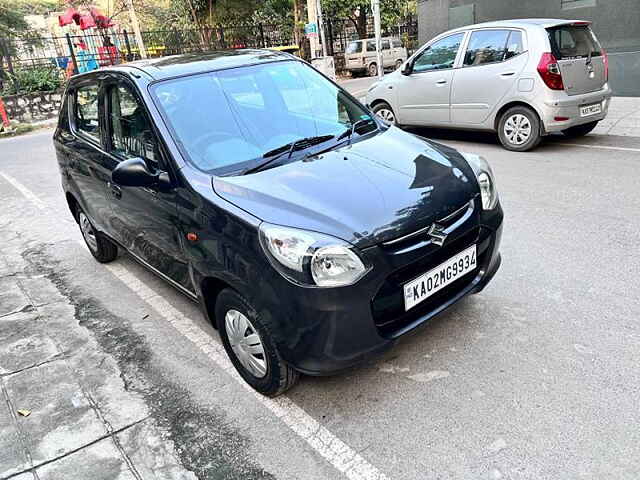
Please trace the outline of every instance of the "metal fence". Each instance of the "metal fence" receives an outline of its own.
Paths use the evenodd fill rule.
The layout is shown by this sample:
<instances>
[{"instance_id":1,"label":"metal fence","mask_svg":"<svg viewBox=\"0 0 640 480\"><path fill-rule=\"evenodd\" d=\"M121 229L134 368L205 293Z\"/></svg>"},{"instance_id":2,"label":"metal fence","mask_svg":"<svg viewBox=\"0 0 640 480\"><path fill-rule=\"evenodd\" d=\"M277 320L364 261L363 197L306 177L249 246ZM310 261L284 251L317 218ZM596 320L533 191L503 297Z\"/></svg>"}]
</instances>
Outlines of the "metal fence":
<instances>
[{"instance_id":1,"label":"metal fence","mask_svg":"<svg viewBox=\"0 0 640 480\"><path fill-rule=\"evenodd\" d=\"M139 45L135 35L125 30L105 29L79 35L72 35L44 37L36 36L17 39L0 39L0 94L8 92L6 86L10 85L13 93L24 91L27 86L19 84L21 78L45 78L49 76L61 83L72 74L142 58L145 54L149 58L178 54L226 49L251 48L269 48L294 44L293 25L249 24L236 26L222 26L199 29L172 29L141 32L143 45ZM351 21L334 21L325 23L328 54L336 57L336 66L339 74L344 64L343 52L350 41L359 38L358 33ZM401 38L410 54L417 44L417 21L408 18L405 23L389 28L382 34ZM367 35L373 37L373 21L367 23Z\"/></svg>"}]
</instances>

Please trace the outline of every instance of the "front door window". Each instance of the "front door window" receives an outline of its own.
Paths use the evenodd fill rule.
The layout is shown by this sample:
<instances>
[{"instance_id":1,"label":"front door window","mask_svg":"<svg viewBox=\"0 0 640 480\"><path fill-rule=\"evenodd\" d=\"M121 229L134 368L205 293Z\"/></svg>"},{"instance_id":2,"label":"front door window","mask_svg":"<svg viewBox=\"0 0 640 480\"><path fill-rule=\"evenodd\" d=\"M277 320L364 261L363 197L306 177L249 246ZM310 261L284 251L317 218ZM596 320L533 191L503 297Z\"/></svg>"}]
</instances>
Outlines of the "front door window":
<instances>
[{"instance_id":1,"label":"front door window","mask_svg":"<svg viewBox=\"0 0 640 480\"><path fill-rule=\"evenodd\" d=\"M417 73L432 70L440 70L453 68L456 56L464 35L463 33L459 33L441 39L425 49L415 60L413 66L413 71Z\"/></svg>"}]
</instances>

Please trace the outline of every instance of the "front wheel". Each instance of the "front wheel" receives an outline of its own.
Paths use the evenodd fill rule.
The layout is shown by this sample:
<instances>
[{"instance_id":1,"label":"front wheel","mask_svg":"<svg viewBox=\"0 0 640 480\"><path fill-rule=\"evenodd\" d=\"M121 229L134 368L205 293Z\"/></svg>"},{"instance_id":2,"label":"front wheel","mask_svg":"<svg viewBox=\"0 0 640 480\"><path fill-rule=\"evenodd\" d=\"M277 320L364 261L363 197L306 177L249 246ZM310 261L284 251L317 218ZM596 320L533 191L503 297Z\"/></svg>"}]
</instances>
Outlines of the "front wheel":
<instances>
[{"instance_id":1,"label":"front wheel","mask_svg":"<svg viewBox=\"0 0 640 480\"><path fill-rule=\"evenodd\" d=\"M395 114L392 108L388 103L384 102L380 102L375 105L372 109L373 113L379 118L387 125L392 125L396 124L396 119Z\"/></svg>"},{"instance_id":2,"label":"front wheel","mask_svg":"<svg viewBox=\"0 0 640 480\"><path fill-rule=\"evenodd\" d=\"M281 394L292 387L299 380L299 373L283 362L276 347L271 333L255 310L246 299L232 289L225 289L219 295L216 302L215 313L219 331L226 352L238 372L246 382L259 392L265 395L274 397Z\"/></svg>"},{"instance_id":3,"label":"front wheel","mask_svg":"<svg viewBox=\"0 0 640 480\"><path fill-rule=\"evenodd\" d=\"M575 138L584 136L590 133L597 125L598 121L588 123L571 127L562 131L564 135L570 138Z\"/></svg>"},{"instance_id":4,"label":"front wheel","mask_svg":"<svg viewBox=\"0 0 640 480\"><path fill-rule=\"evenodd\" d=\"M85 213L80 209L78 212L78 222L84 240L91 253L96 260L101 263L107 263L113 261L117 256L118 251L116 246L113 242L97 231Z\"/></svg>"},{"instance_id":5,"label":"front wheel","mask_svg":"<svg viewBox=\"0 0 640 480\"><path fill-rule=\"evenodd\" d=\"M501 116L498 127L498 134L503 147L509 150L522 152L531 150L537 146L541 140L541 132L540 121L537 115L532 109L522 106L517 106L509 109Z\"/></svg>"}]
</instances>

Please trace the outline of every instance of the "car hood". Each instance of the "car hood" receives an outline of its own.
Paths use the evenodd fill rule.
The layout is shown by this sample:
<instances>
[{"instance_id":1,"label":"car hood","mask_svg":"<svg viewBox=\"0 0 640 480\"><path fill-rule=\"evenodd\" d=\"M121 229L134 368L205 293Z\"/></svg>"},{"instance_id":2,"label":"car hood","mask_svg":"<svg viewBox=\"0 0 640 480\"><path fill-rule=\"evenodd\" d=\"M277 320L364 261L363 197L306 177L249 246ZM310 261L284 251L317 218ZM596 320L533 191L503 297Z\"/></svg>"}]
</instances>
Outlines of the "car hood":
<instances>
[{"instance_id":1,"label":"car hood","mask_svg":"<svg viewBox=\"0 0 640 480\"><path fill-rule=\"evenodd\" d=\"M454 149L425 140L392 126L384 132L309 158L243 176L213 178L213 188L218 195L266 222L326 233L350 242L361 248L398 237L428 225L461 207L478 193L478 189L474 174L463 156Z\"/></svg>"}]
</instances>

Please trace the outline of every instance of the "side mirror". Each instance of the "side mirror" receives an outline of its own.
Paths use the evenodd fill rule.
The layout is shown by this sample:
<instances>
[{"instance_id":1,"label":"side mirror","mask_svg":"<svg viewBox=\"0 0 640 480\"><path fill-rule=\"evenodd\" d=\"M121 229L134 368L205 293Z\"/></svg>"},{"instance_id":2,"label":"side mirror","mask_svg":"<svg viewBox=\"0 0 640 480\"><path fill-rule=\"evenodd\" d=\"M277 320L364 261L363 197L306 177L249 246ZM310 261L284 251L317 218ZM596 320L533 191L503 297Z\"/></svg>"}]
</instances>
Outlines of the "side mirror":
<instances>
[{"instance_id":1,"label":"side mirror","mask_svg":"<svg viewBox=\"0 0 640 480\"><path fill-rule=\"evenodd\" d=\"M113 183L120 186L143 187L151 187L158 186L161 174L155 174L150 172L147 167L146 162L141 158L137 157L123 161L116 166L112 173L112 179Z\"/></svg>"},{"instance_id":2,"label":"side mirror","mask_svg":"<svg viewBox=\"0 0 640 480\"><path fill-rule=\"evenodd\" d=\"M412 62L406 62L403 66L401 70L401 74L407 76L408 76L412 73L413 67Z\"/></svg>"}]
</instances>

